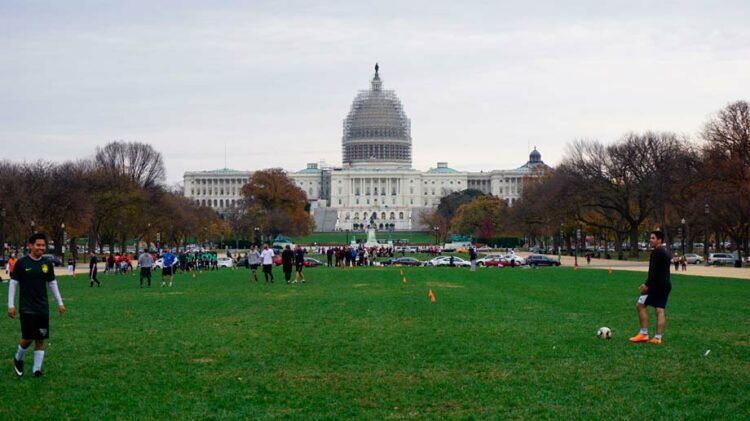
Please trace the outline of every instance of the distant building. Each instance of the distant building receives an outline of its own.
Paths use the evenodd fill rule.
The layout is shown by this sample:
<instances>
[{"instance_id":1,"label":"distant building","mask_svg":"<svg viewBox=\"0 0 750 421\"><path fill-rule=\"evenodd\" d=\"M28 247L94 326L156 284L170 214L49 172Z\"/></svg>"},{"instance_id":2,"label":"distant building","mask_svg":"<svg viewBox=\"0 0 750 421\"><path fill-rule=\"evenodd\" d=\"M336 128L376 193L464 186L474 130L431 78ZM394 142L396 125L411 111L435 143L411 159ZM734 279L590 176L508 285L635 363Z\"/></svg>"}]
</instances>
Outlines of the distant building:
<instances>
[{"instance_id":1,"label":"distant building","mask_svg":"<svg viewBox=\"0 0 750 421\"><path fill-rule=\"evenodd\" d=\"M192 200L197 204L210 207L220 213L225 213L228 209L239 206L239 202L242 198L241 189L250 179L253 173L249 171L240 171L228 169L219 169L221 170L185 172L183 180L184 196Z\"/></svg>"},{"instance_id":2,"label":"distant building","mask_svg":"<svg viewBox=\"0 0 750 421\"><path fill-rule=\"evenodd\" d=\"M524 177L537 175L549 168L542 160L541 154L534 148L525 164L516 169L475 172L459 171L448 166L448 162L438 162L436 167L423 172L412 168L412 140L409 120L398 97L393 90L384 90L377 64L370 89L361 91L357 94L343 123L342 152L342 167L330 167L310 162L304 170L288 173L289 177L306 193L316 225L316 231L361 230L372 222L379 230L423 230L419 223L420 214L437 206L441 198L453 192L469 189L474 189L505 199L510 206L520 198ZM248 180L253 173L228 170L185 173L185 195L194 200L207 201L208 205L220 211L241 199L238 184L219 184L211 180ZM204 192L204 186L212 186L213 197ZM203 196L195 195L198 190Z\"/></svg>"}]
</instances>

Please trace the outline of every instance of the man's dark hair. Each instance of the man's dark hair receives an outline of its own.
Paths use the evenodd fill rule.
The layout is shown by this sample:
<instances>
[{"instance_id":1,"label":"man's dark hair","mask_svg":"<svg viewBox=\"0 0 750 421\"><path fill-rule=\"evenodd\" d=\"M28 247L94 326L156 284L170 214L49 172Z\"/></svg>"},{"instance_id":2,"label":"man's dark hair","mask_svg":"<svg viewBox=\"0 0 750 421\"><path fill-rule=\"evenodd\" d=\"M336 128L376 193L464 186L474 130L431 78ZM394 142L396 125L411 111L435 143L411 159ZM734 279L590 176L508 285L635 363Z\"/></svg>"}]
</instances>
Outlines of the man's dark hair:
<instances>
[{"instance_id":1,"label":"man's dark hair","mask_svg":"<svg viewBox=\"0 0 750 421\"><path fill-rule=\"evenodd\" d=\"M46 244L47 242L47 236L43 233L34 233L34 234L30 236L28 240L28 244L33 244L38 240L40 239L45 241Z\"/></svg>"},{"instance_id":2,"label":"man's dark hair","mask_svg":"<svg viewBox=\"0 0 750 421\"><path fill-rule=\"evenodd\" d=\"M650 233L653 235L659 240L663 242L664 240L664 236L662 231L658 230L655 230Z\"/></svg>"}]
</instances>

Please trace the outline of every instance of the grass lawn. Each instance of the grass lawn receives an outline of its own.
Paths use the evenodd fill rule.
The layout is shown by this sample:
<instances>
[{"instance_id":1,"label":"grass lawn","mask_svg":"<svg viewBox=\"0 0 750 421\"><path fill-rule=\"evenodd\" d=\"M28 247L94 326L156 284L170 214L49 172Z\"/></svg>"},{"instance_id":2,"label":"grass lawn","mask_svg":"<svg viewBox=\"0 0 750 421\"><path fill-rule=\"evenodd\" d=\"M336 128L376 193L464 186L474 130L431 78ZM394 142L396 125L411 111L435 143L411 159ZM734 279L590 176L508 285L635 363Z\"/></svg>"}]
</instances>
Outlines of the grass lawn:
<instances>
[{"instance_id":1,"label":"grass lawn","mask_svg":"<svg viewBox=\"0 0 750 421\"><path fill-rule=\"evenodd\" d=\"M101 276L105 286L89 288L82 277L60 279L61 289L68 311L63 317L53 313L43 379L30 377L32 354L26 356L27 375L18 380L10 363L20 329L18 321L4 318L0 325L5 368L0 383L4 394L0 420L31 416L35 419L343 419L441 418L670 419L749 419L750 403L750 285L743 280L674 276L664 346L627 343L627 338L638 330L634 304L643 273L548 268L536 269L489 269L422 268L406 269L407 284L403 284L398 268L307 269L308 284L286 286L277 267L275 285L248 284L248 270L226 270L197 276L177 275L174 288L138 288L136 276ZM615 338L606 342L595 337L599 326L610 326ZM438 300L433 304L427 299L430 287Z\"/></svg>"},{"instance_id":2,"label":"grass lawn","mask_svg":"<svg viewBox=\"0 0 750 421\"><path fill-rule=\"evenodd\" d=\"M293 241L298 244L305 245L311 245L315 243L322 245L330 244L341 245L347 244L347 232L330 232L328 233L315 233L302 237L294 237ZM407 240L409 244L421 244L430 245L435 243L435 235L429 232L393 232L390 237L394 242L403 239ZM348 238L350 242L354 236L358 240L367 240L367 233L360 231L358 232L348 232ZM378 240L387 240L389 237L389 233L384 231L379 231L376 235Z\"/></svg>"}]
</instances>

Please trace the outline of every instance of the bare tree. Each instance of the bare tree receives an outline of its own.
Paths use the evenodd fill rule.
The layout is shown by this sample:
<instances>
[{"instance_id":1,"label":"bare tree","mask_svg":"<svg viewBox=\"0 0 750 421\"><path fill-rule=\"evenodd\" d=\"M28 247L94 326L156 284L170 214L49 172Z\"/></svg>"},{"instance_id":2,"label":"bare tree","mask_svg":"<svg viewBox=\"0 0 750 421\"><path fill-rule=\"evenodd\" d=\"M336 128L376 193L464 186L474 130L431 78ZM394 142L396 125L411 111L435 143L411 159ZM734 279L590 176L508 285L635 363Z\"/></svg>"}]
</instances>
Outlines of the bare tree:
<instances>
[{"instance_id":1,"label":"bare tree","mask_svg":"<svg viewBox=\"0 0 750 421\"><path fill-rule=\"evenodd\" d=\"M738 250L747 252L750 233L750 102L738 101L728 105L707 122L702 135L705 142L704 182L703 187L707 193L706 202L710 202L712 219L729 235Z\"/></svg>"},{"instance_id":2,"label":"bare tree","mask_svg":"<svg viewBox=\"0 0 750 421\"><path fill-rule=\"evenodd\" d=\"M147 144L136 142L129 142L117 141L108 144L102 148L97 148L94 160L98 168L109 176L122 175L130 181L142 187L147 188L155 187L161 184L164 180L166 172L161 154Z\"/></svg>"}]
</instances>

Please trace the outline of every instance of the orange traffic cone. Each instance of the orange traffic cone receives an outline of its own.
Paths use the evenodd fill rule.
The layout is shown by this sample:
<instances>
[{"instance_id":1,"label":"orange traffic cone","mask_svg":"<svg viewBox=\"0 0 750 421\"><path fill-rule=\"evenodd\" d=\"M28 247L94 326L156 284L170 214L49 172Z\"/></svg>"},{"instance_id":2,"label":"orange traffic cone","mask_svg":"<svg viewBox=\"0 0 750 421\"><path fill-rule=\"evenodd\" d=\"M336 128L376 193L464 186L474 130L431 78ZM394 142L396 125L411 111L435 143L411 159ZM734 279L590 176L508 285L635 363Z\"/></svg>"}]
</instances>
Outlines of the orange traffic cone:
<instances>
[{"instance_id":1,"label":"orange traffic cone","mask_svg":"<svg viewBox=\"0 0 750 421\"><path fill-rule=\"evenodd\" d=\"M435 296L430 287L428 295L430 299L430 302L434 303L436 300Z\"/></svg>"},{"instance_id":2,"label":"orange traffic cone","mask_svg":"<svg viewBox=\"0 0 750 421\"><path fill-rule=\"evenodd\" d=\"M577 266L578 265L574 264L573 269L575 271L577 271Z\"/></svg>"},{"instance_id":3,"label":"orange traffic cone","mask_svg":"<svg viewBox=\"0 0 750 421\"><path fill-rule=\"evenodd\" d=\"M608 273L610 276L613 272L613 271L611 267L609 268L608 269Z\"/></svg>"},{"instance_id":4,"label":"orange traffic cone","mask_svg":"<svg viewBox=\"0 0 750 421\"><path fill-rule=\"evenodd\" d=\"M405 275L402 280L402 281L405 285L407 282Z\"/></svg>"},{"instance_id":5,"label":"orange traffic cone","mask_svg":"<svg viewBox=\"0 0 750 421\"><path fill-rule=\"evenodd\" d=\"M404 276L403 269L400 269L400 273L403 277L403 274Z\"/></svg>"}]
</instances>

